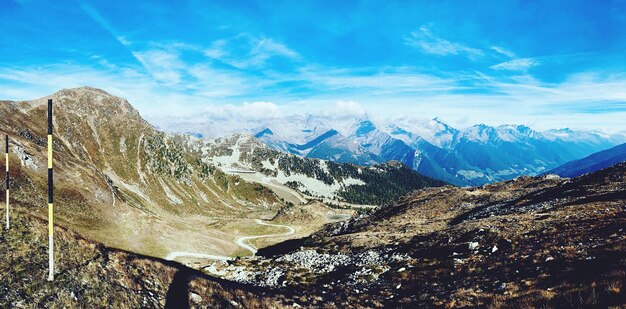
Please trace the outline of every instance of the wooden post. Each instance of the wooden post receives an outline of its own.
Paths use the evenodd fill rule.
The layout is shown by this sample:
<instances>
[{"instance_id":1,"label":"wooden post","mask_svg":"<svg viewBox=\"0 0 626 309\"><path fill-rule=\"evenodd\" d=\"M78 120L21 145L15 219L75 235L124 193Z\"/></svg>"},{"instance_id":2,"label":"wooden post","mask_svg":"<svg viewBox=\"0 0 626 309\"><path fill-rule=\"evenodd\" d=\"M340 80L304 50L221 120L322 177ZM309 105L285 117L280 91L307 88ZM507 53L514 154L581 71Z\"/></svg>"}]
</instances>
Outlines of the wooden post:
<instances>
[{"instance_id":1,"label":"wooden post","mask_svg":"<svg viewBox=\"0 0 626 309\"><path fill-rule=\"evenodd\" d=\"M5 143L6 173L5 183L6 201L6 227L7 231L10 227L9 206L9 146L8 135L5 135Z\"/></svg>"},{"instance_id":2,"label":"wooden post","mask_svg":"<svg viewBox=\"0 0 626 309\"><path fill-rule=\"evenodd\" d=\"M52 111L52 99L49 99L48 102L48 216L49 222L48 226L49 230L49 268L48 281L54 281L54 240L53 236L54 228L54 220L53 216L54 212L53 199L53 164L52 147L53 149L52 140L52 128L53 124Z\"/></svg>"}]
</instances>

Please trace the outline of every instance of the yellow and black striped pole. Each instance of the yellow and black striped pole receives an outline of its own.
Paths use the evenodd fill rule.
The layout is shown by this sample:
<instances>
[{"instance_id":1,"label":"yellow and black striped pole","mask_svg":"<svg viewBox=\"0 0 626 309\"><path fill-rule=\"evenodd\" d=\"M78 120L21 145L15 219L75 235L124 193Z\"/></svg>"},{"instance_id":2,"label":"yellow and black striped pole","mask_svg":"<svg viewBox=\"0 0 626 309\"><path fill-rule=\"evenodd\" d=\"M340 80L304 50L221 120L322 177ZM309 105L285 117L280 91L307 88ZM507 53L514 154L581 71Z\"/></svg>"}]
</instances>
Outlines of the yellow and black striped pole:
<instances>
[{"instance_id":1,"label":"yellow and black striped pole","mask_svg":"<svg viewBox=\"0 0 626 309\"><path fill-rule=\"evenodd\" d=\"M5 163L6 169L5 188L6 198L6 227L7 231L10 227L9 208L9 146L8 135L5 135L5 151L6 165Z\"/></svg>"},{"instance_id":2,"label":"yellow and black striped pole","mask_svg":"<svg viewBox=\"0 0 626 309\"><path fill-rule=\"evenodd\" d=\"M48 199L49 239L49 270L48 281L54 281L54 248L53 229L54 225L53 216L54 212L53 199L53 168L52 145L52 128L53 124L52 117L52 99L49 99L48 102Z\"/></svg>"}]
</instances>

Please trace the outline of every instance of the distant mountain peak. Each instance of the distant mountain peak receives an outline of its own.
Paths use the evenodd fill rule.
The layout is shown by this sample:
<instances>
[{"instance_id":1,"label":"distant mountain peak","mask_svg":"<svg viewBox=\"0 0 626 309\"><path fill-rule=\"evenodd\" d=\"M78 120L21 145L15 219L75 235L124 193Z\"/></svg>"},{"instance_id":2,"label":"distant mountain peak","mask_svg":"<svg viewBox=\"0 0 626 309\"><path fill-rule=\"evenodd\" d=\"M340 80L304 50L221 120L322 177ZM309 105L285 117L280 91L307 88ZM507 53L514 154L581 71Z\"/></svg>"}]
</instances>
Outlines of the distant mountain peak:
<instances>
[{"instance_id":1,"label":"distant mountain peak","mask_svg":"<svg viewBox=\"0 0 626 309\"><path fill-rule=\"evenodd\" d=\"M440 117L436 117L430 120L431 124L435 125L436 126L441 127L445 129L453 129L451 126L442 119Z\"/></svg>"},{"instance_id":2,"label":"distant mountain peak","mask_svg":"<svg viewBox=\"0 0 626 309\"><path fill-rule=\"evenodd\" d=\"M403 135L410 136L413 134L398 126L392 126L391 129L391 134L394 135Z\"/></svg>"},{"instance_id":3,"label":"distant mountain peak","mask_svg":"<svg viewBox=\"0 0 626 309\"><path fill-rule=\"evenodd\" d=\"M442 125L447 126L448 126L447 123L446 123L445 123L439 116L435 117L431 120Z\"/></svg>"},{"instance_id":4,"label":"distant mountain peak","mask_svg":"<svg viewBox=\"0 0 626 309\"><path fill-rule=\"evenodd\" d=\"M468 140L479 141L485 143L498 140L500 139L499 135L496 129L490 126L480 123L482 124L477 124L463 131L463 137Z\"/></svg>"},{"instance_id":5,"label":"distant mountain peak","mask_svg":"<svg viewBox=\"0 0 626 309\"><path fill-rule=\"evenodd\" d=\"M69 97L73 98L77 98L87 96L101 100L104 99L113 99L118 100L121 102L126 100L111 94L106 91L102 89L97 88L88 86L81 86L83 87L69 88L61 89L48 97L56 98Z\"/></svg>"},{"instance_id":6,"label":"distant mountain peak","mask_svg":"<svg viewBox=\"0 0 626 309\"><path fill-rule=\"evenodd\" d=\"M357 128L355 133L357 137L360 137L365 135L376 130L376 126L369 120L363 120L357 124Z\"/></svg>"},{"instance_id":7,"label":"distant mountain peak","mask_svg":"<svg viewBox=\"0 0 626 309\"><path fill-rule=\"evenodd\" d=\"M256 138L260 138L264 136L274 135L274 133L268 128L266 128L258 132L253 136Z\"/></svg>"}]
</instances>

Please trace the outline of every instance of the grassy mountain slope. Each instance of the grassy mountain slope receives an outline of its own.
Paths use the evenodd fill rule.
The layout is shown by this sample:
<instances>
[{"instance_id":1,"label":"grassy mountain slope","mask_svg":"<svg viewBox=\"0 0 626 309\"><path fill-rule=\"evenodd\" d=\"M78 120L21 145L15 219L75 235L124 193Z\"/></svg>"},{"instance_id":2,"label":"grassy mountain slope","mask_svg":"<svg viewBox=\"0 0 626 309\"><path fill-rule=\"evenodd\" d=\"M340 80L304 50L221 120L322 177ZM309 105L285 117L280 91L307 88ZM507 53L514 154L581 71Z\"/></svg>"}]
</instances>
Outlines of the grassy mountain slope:
<instances>
[{"instance_id":1,"label":"grassy mountain slope","mask_svg":"<svg viewBox=\"0 0 626 309\"><path fill-rule=\"evenodd\" d=\"M23 206L25 210L41 217L47 216L46 187L46 111L48 98L54 99L54 149L56 222L109 245L155 256L165 256L169 251L182 250L231 254L240 249L232 242L236 236L227 228L225 222L247 218L270 217L283 205L270 190L260 185L243 181L237 177L227 175L217 168L202 162L200 157L184 151L181 141L156 130L141 118L127 101L93 88L84 87L62 90L50 96L27 102L0 102L0 131L8 133L11 142L10 153L12 181L11 186L12 198ZM4 170L4 159L1 165Z\"/></svg>"},{"instance_id":2,"label":"grassy mountain slope","mask_svg":"<svg viewBox=\"0 0 626 309\"><path fill-rule=\"evenodd\" d=\"M106 247L100 244L82 238L75 233L59 227L55 228L57 251L57 264L58 272L54 282L46 282L47 270L47 223L24 213L15 213L13 217L14 223L12 229L0 232L0 249L3 261L0 265L0 307L65 308L181 308L189 307L198 308L233 308L242 306L248 308L265 308L282 306L277 297L262 289L256 289L211 278L179 264ZM271 296L261 296L266 293Z\"/></svg>"}]
</instances>

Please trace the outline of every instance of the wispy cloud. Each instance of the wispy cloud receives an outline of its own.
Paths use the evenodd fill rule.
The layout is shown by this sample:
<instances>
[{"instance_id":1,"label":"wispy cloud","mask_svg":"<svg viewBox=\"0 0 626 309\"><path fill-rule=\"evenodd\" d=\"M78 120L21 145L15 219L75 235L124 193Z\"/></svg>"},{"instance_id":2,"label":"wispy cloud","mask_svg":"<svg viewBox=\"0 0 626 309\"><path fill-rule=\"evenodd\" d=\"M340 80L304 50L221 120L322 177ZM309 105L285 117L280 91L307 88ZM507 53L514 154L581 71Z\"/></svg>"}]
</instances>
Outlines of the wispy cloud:
<instances>
[{"instance_id":1,"label":"wispy cloud","mask_svg":"<svg viewBox=\"0 0 626 309\"><path fill-rule=\"evenodd\" d=\"M518 71L525 71L535 66L539 65L539 63L536 59L530 58L519 58L499 63L490 67L490 68L495 70Z\"/></svg>"},{"instance_id":2,"label":"wispy cloud","mask_svg":"<svg viewBox=\"0 0 626 309\"><path fill-rule=\"evenodd\" d=\"M346 116L357 117L362 117L367 115L367 111L362 105L357 102L353 101L337 101L333 107L323 112L325 114L328 116L338 116L342 117Z\"/></svg>"},{"instance_id":3,"label":"wispy cloud","mask_svg":"<svg viewBox=\"0 0 626 309\"><path fill-rule=\"evenodd\" d=\"M85 1L80 1L80 6L83 11L89 16L99 25L118 41L121 45L126 46L130 45L130 43L124 36L120 35L118 31L95 9L90 5L84 2Z\"/></svg>"},{"instance_id":4,"label":"wispy cloud","mask_svg":"<svg viewBox=\"0 0 626 309\"><path fill-rule=\"evenodd\" d=\"M98 87L127 98L146 116L193 115L207 108L247 118L260 114L285 115L316 110L377 114L391 117L397 115L442 116L446 119L464 119L464 123L534 122L542 126L612 127L626 129L623 121L626 83L626 77L614 72L624 72L625 19L611 13L617 5L603 2L570 6L568 13L537 24L533 14L516 14L515 24L504 18L487 18L470 4L452 3L425 6L417 1L382 6L364 0L356 10L328 2L310 4L305 11L299 3L284 2L278 10L262 1L244 7L218 1L192 1L183 6L171 1L125 1L122 6L114 1L78 1L79 5L60 5L39 1L21 1L21 9L9 8L1 13L0 26L11 31L0 31L0 41L11 48L0 48L0 99L27 99L48 94L63 88L87 85ZM502 2L501 12L515 12L520 9L516 4ZM546 36L547 31L576 35ZM551 9L550 5L541 4L538 9ZM245 114L245 110L254 110L254 115ZM599 14L588 14L590 8Z\"/></svg>"},{"instance_id":5,"label":"wispy cloud","mask_svg":"<svg viewBox=\"0 0 626 309\"><path fill-rule=\"evenodd\" d=\"M40 67L0 68L0 98L16 100L27 100L47 95L57 91L62 88L68 88L84 86L94 86L127 99L146 117L150 118L162 115L190 115L211 105L222 105L226 102L233 101L226 98L244 93L254 93L255 87L259 84L233 74L226 74L201 65L185 68L185 74L191 74L197 77L196 81L191 81L183 87L162 82L153 75L146 73L142 70L124 69L66 64L59 64Z\"/></svg>"},{"instance_id":6,"label":"wispy cloud","mask_svg":"<svg viewBox=\"0 0 626 309\"><path fill-rule=\"evenodd\" d=\"M412 115L427 118L442 116L448 119L464 119L455 124L461 126L482 122L487 124L522 123L541 129L564 127L623 130L623 120L626 115L626 75L607 76L594 73L578 74L561 83L555 84L546 83L527 75L521 75L507 81L489 79L490 92L462 94L456 92L470 76L454 76L446 78L424 75L411 80L407 72L388 73L377 77L353 76L347 71L324 73L323 67L318 69L318 78L310 81L311 85L327 85L321 88L355 86L359 91L334 93L328 96L321 95L308 98L282 96L278 99L281 104L271 101L252 101L246 104L247 98L257 97L261 90L255 87L258 81L218 71L205 64L198 64L185 69L199 79L187 88L166 85L140 70L127 69L122 75L116 68L95 68L73 65L60 65L26 68L0 68L0 97L4 99L30 99L52 93L62 87L96 86L128 99L144 116L158 124L165 124L164 120L176 115L185 119L195 119L197 114L206 112L204 120L221 118L253 124L294 114L349 114L357 117L365 113L389 119L402 115ZM480 74L473 78L484 79ZM346 98L338 102L337 97Z\"/></svg>"},{"instance_id":7,"label":"wispy cloud","mask_svg":"<svg viewBox=\"0 0 626 309\"><path fill-rule=\"evenodd\" d=\"M268 60L274 57L278 57L295 61L300 60L300 55L295 51L286 46L286 45L271 38L263 37L257 37L247 33L242 33L232 37L223 39L219 39L213 42L210 47L203 51L207 57L218 60L240 69L263 68L266 64Z\"/></svg>"},{"instance_id":8,"label":"wispy cloud","mask_svg":"<svg viewBox=\"0 0 626 309\"><path fill-rule=\"evenodd\" d=\"M171 85L179 84L182 80L182 75L181 70L184 69L184 65L174 53L161 50L148 50L144 51L135 51L133 54L156 80Z\"/></svg>"},{"instance_id":9,"label":"wispy cloud","mask_svg":"<svg viewBox=\"0 0 626 309\"><path fill-rule=\"evenodd\" d=\"M229 104L222 107L212 108L211 111L207 111L207 113L220 116L230 120L237 121L236 119L256 120L263 119L272 119L286 116L278 105L272 102L258 101L260 102L245 102L241 105L233 105Z\"/></svg>"},{"instance_id":10,"label":"wispy cloud","mask_svg":"<svg viewBox=\"0 0 626 309\"><path fill-rule=\"evenodd\" d=\"M514 58L516 54L506 49L499 46L493 46L489 48L498 53L506 56L510 58Z\"/></svg>"},{"instance_id":11,"label":"wispy cloud","mask_svg":"<svg viewBox=\"0 0 626 309\"><path fill-rule=\"evenodd\" d=\"M472 58L484 55L481 50L467 46L457 42L454 42L435 36L427 26L423 26L417 31L412 32L410 36L405 39L405 43L408 45L418 49L425 53L444 56L447 55L460 55Z\"/></svg>"},{"instance_id":12,"label":"wispy cloud","mask_svg":"<svg viewBox=\"0 0 626 309\"><path fill-rule=\"evenodd\" d=\"M463 88L456 83L458 77L450 78L443 78L430 74L424 74L412 71L407 71L400 69L388 69L382 72L377 71L371 72L363 72L358 70L333 69L317 66L310 66L302 70L299 75L294 77L304 80L316 87L322 92L351 91L362 92L366 92L371 95L376 94L380 95L387 94L437 92L456 90Z\"/></svg>"}]
</instances>

